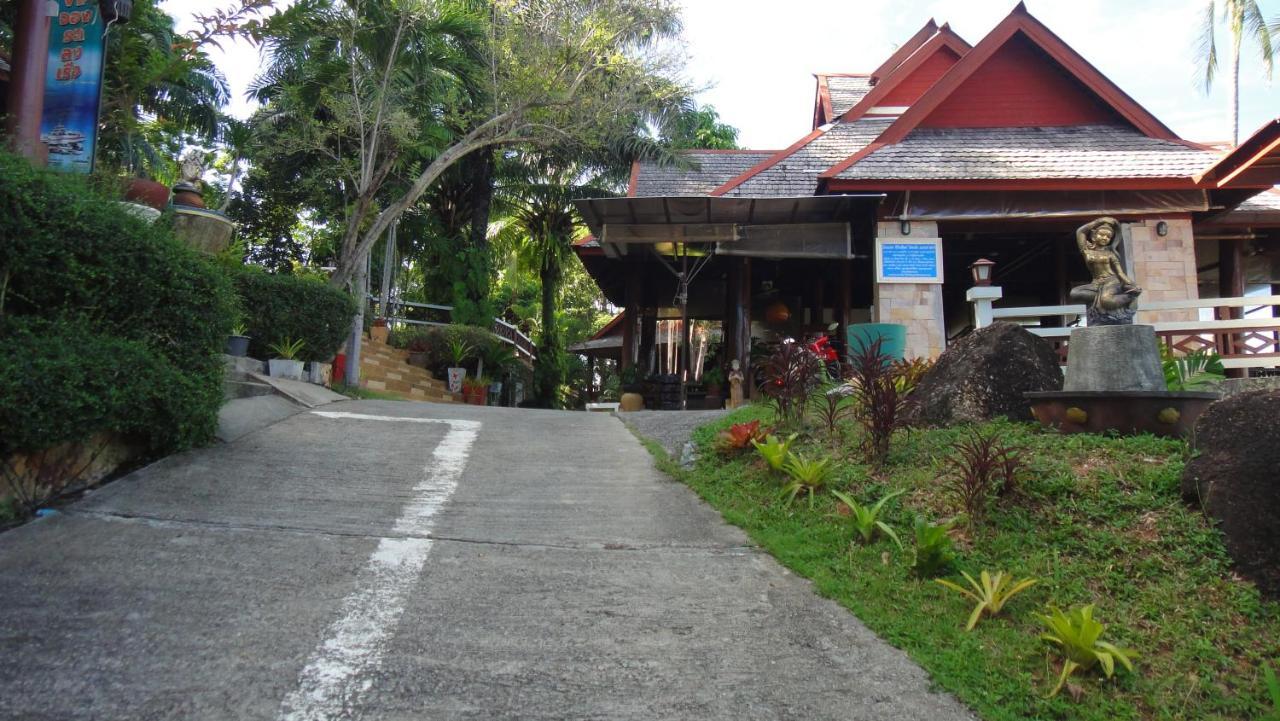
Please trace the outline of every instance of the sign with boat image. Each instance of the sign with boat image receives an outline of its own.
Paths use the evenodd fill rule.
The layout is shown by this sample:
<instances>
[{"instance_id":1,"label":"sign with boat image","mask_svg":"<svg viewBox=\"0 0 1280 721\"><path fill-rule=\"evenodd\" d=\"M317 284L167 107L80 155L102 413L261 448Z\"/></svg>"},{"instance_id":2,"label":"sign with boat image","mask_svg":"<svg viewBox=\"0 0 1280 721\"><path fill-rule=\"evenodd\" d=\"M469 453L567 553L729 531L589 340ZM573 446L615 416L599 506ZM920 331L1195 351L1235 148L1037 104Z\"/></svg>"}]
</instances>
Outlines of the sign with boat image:
<instances>
[{"instance_id":1,"label":"sign with boat image","mask_svg":"<svg viewBox=\"0 0 1280 721\"><path fill-rule=\"evenodd\" d=\"M102 82L104 49L104 27L97 3L90 0L57 0L58 12L51 20L48 66L46 77L41 139L49 148L49 167L62 171L88 173L92 171Z\"/></svg>"}]
</instances>

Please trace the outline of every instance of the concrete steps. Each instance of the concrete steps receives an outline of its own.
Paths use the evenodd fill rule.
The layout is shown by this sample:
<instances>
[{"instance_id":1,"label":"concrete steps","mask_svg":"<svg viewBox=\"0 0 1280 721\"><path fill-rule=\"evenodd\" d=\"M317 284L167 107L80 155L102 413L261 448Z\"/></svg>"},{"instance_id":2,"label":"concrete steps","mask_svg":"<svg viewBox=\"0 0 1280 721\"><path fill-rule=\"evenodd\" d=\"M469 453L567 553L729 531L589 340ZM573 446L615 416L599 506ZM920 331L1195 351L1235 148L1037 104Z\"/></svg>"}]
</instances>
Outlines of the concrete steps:
<instances>
[{"instance_id":1,"label":"concrete steps","mask_svg":"<svg viewBox=\"0 0 1280 721\"><path fill-rule=\"evenodd\" d=\"M410 365L407 361L409 352L365 338L361 346L361 388L397 395L408 400L449 403L461 402L461 398L450 393L445 383L434 378L426 369Z\"/></svg>"}]
</instances>

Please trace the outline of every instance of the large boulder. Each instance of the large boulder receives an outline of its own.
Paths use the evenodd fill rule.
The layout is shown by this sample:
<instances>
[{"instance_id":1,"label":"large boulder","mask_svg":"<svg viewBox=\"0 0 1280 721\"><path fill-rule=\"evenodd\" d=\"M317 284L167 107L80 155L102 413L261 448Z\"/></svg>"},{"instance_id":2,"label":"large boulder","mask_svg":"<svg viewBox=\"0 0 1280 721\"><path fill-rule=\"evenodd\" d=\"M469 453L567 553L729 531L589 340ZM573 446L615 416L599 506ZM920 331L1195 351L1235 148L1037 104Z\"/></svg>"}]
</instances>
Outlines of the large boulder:
<instances>
[{"instance_id":1,"label":"large boulder","mask_svg":"<svg viewBox=\"0 0 1280 721\"><path fill-rule=\"evenodd\" d=\"M940 356L932 369L926 373L912 394L905 413L905 420L912 425L943 425L986 421L1001 416L1020 421L1033 421L1030 404L1024 396L1025 392L1062 390L1063 380L1058 357L1049 343L1015 324L999 322L969 334L952 345Z\"/></svg>"},{"instance_id":2,"label":"large boulder","mask_svg":"<svg viewBox=\"0 0 1280 721\"><path fill-rule=\"evenodd\" d=\"M1207 514L1219 523L1228 548L1241 574L1256 582L1263 593L1274 598L1280 598L1280 422L1280 390L1243 392L1212 404L1198 420L1195 427L1195 445L1199 454L1186 465L1182 479L1182 493L1188 500L1200 503Z\"/></svg>"}]
</instances>

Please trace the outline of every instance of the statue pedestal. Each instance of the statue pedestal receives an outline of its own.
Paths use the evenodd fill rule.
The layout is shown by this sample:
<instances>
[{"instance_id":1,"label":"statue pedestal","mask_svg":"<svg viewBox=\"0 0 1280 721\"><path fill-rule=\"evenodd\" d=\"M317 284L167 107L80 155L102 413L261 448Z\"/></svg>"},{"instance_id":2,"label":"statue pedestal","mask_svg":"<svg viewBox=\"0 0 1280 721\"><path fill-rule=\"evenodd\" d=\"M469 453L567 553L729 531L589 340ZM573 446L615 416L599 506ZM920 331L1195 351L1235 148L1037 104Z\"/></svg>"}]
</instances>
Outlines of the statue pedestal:
<instances>
[{"instance_id":1,"label":"statue pedestal","mask_svg":"<svg viewBox=\"0 0 1280 721\"><path fill-rule=\"evenodd\" d=\"M1149 325L1111 325L1075 329L1071 334L1068 349L1068 362L1063 392L1106 391L1166 391L1167 387L1164 379L1154 327Z\"/></svg>"}]
</instances>

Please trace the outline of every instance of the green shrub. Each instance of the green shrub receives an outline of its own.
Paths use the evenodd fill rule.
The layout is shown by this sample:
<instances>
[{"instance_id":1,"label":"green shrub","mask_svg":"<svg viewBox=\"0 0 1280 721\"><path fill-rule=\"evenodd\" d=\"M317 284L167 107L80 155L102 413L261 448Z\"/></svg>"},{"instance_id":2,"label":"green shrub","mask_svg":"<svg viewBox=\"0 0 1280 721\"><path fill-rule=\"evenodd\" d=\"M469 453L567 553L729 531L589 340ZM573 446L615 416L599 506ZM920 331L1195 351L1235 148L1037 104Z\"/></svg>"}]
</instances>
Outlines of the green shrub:
<instances>
[{"instance_id":1,"label":"green shrub","mask_svg":"<svg viewBox=\"0 0 1280 721\"><path fill-rule=\"evenodd\" d=\"M174 237L165 218L148 225L95 190L82 178L33 169L24 159L0 152L0 292L0 451L37 450L65 441L80 440L98 430L116 430L136 436L159 453L203 443L212 438L222 397L221 353L232 324L235 302L224 271Z\"/></svg>"},{"instance_id":2,"label":"green shrub","mask_svg":"<svg viewBox=\"0 0 1280 721\"><path fill-rule=\"evenodd\" d=\"M486 358L485 374L492 376L497 375L497 370L490 367L500 354L498 347L506 344L485 329L473 326L452 325L448 326L431 326L411 333L397 334L404 347L416 352L426 353L425 367L437 378L446 378L446 369L454 365L453 348L456 343L465 346L470 350L463 357L463 366L473 375L477 369L479 359Z\"/></svg>"},{"instance_id":3,"label":"green shrub","mask_svg":"<svg viewBox=\"0 0 1280 721\"><path fill-rule=\"evenodd\" d=\"M250 339L250 355L256 358L270 357L269 345L288 339L302 341L303 349L298 359L309 361L329 361L349 335L356 308L355 300L349 294L315 278L268 273L255 266L246 266L233 272L236 290L239 295L243 321Z\"/></svg>"}]
</instances>

